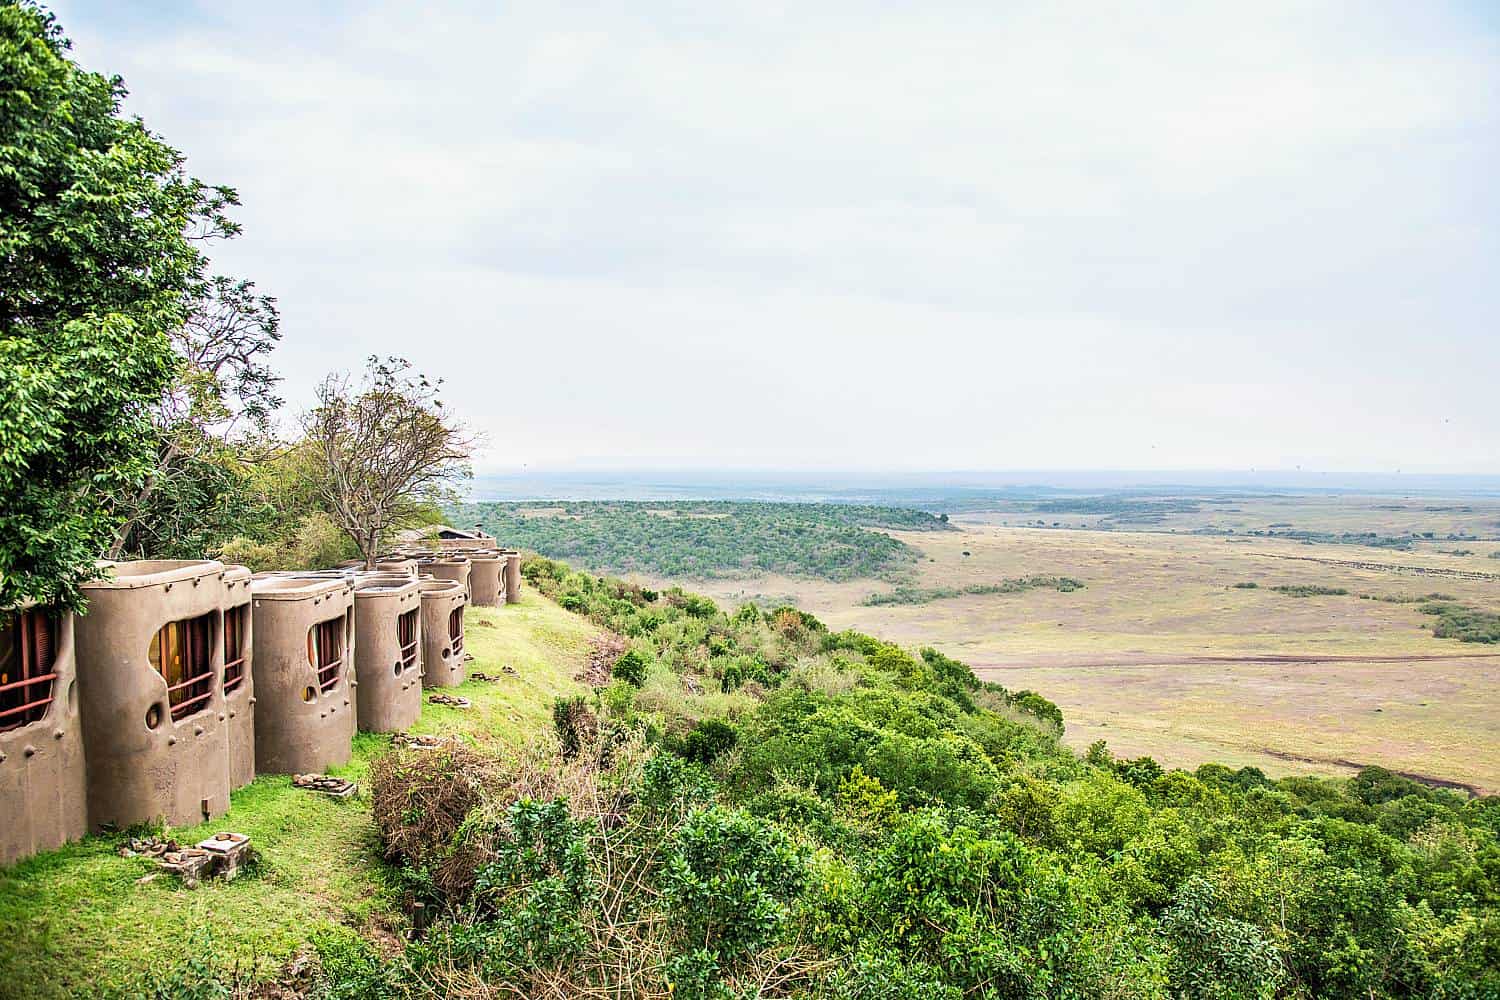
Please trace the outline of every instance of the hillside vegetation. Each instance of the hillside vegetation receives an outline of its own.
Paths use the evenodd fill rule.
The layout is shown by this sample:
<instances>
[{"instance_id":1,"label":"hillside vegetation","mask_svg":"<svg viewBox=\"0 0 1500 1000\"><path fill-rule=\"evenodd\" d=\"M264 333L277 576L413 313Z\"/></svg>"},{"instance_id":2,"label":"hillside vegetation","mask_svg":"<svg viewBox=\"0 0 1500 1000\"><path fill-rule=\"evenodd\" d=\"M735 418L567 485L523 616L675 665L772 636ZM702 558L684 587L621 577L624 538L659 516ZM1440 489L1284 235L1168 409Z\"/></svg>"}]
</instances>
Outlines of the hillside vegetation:
<instances>
[{"instance_id":1,"label":"hillside vegetation","mask_svg":"<svg viewBox=\"0 0 1500 1000\"><path fill-rule=\"evenodd\" d=\"M590 696L556 702L555 741L517 757L467 752L392 755L375 774L376 815L389 856L402 865L407 888L445 916L397 960L363 966L362 995L914 998L1211 997L1491 997L1500 989L1500 801L1435 790L1372 767L1351 780L1267 778L1254 768L1165 770L1150 759L1115 760L1101 743L1081 759L1059 745L1060 715L1043 697L979 682L964 665L929 649L916 654L857 632L834 633L794 608L724 612L704 598L595 577L540 558L527 564L530 583L620 637Z\"/></svg>"},{"instance_id":2,"label":"hillside vegetation","mask_svg":"<svg viewBox=\"0 0 1500 1000\"><path fill-rule=\"evenodd\" d=\"M462 506L452 513L455 524L475 524L512 544L600 571L708 579L773 573L834 580L874 577L894 578L918 559L914 549L879 530L930 531L948 530L947 520L916 510L861 505L711 501L682 502L573 502L484 503Z\"/></svg>"}]
</instances>

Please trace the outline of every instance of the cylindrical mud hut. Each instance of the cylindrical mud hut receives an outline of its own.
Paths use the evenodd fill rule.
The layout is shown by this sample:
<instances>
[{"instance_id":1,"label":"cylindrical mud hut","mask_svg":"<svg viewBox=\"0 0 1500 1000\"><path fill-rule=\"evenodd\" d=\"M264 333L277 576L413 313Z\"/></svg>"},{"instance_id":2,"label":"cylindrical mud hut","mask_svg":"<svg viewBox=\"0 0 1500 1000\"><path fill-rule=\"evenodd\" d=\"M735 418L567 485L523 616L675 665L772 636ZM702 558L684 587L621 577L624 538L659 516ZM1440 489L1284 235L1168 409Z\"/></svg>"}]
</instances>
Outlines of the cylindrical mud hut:
<instances>
[{"instance_id":1,"label":"cylindrical mud hut","mask_svg":"<svg viewBox=\"0 0 1500 1000\"><path fill-rule=\"evenodd\" d=\"M445 579L457 581L463 586L466 600L469 598L470 577L472 564L467 555L454 552L433 558L419 560L419 572L437 579Z\"/></svg>"},{"instance_id":2,"label":"cylindrical mud hut","mask_svg":"<svg viewBox=\"0 0 1500 1000\"><path fill-rule=\"evenodd\" d=\"M253 667L256 689L255 734L256 768L259 773L314 773L349 760L356 721L354 672L353 580L340 576L313 577L267 576L252 580L253 615L255 623Z\"/></svg>"},{"instance_id":3,"label":"cylindrical mud hut","mask_svg":"<svg viewBox=\"0 0 1500 1000\"><path fill-rule=\"evenodd\" d=\"M505 586L504 571L506 563L504 555L497 551L474 551L468 554L470 563L469 588L469 604L494 608L505 600Z\"/></svg>"},{"instance_id":4,"label":"cylindrical mud hut","mask_svg":"<svg viewBox=\"0 0 1500 1000\"><path fill-rule=\"evenodd\" d=\"M502 550L506 562L504 575L505 593L505 603L510 604L520 603L521 598L522 577L521 568L521 553L516 550Z\"/></svg>"},{"instance_id":5,"label":"cylindrical mud hut","mask_svg":"<svg viewBox=\"0 0 1500 1000\"><path fill-rule=\"evenodd\" d=\"M449 687L461 684L468 676L464 655L463 617L466 598L462 585L452 580L425 579L420 582L422 618L423 687Z\"/></svg>"},{"instance_id":6,"label":"cylindrical mud hut","mask_svg":"<svg viewBox=\"0 0 1500 1000\"><path fill-rule=\"evenodd\" d=\"M224 574L225 596L224 600L222 689L224 696L227 733L230 791L249 785L255 776L254 681L252 671L253 619L252 614L251 571L244 566L228 565Z\"/></svg>"},{"instance_id":7,"label":"cylindrical mud hut","mask_svg":"<svg viewBox=\"0 0 1500 1000\"><path fill-rule=\"evenodd\" d=\"M384 573L388 572L403 573L414 578L417 576L417 563L415 559L409 556L402 555L398 556L394 555L382 558L376 562L376 571Z\"/></svg>"},{"instance_id":8,"label":"cylindrical mud hut","mask_svg":"<svg viewBox=\"0 0 1500 1000\"><path fill-rule=\"evenodd\" d=\"M104 564L104 578L83 585L89 611L75 621L76 661L88 780L89 825L122 827L159 818L174 826L189 825L222 814L228 807L229 777L227 730L222 690L223 650L222 639L225 567L220 562L160 560Z\"/></svg>"},{"instance_id":9,"label":"cylindrical mud hut","mask_svg":"<svg viewBox=\"0 0 1500 1000\"><path fill-rule=\"evenodd\" d=\"M7 865L40 851L52 849L87 833L86 769L74 665L74 618L66 610L28 605L0 615L0 817L0 865Z\"/></svg>"},{"instance_id":10,"label":"cylindrical mud hut","mask_svg":"<svg viewBox=\"0 0 1500 1000\"><path fill-rule=\"evenodd\" d=\"M419 718L421 709L421 594L418 580L404 573L366 574L355 581L354 604L358 728L374 732L396 732L408 728Z\"/></svg>"}]
</instances>

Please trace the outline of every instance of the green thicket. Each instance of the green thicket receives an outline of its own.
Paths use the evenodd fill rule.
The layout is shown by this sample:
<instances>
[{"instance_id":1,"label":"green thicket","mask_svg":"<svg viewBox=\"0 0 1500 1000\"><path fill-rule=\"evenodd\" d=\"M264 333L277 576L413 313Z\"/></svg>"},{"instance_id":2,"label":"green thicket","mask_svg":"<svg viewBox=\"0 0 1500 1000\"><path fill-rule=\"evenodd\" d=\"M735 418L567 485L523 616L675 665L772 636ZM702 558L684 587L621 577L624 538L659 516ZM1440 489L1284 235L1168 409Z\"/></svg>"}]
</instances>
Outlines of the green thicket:
<instances>
[{"instance_id":1,"label":"green thicket","mask_svg":"<svg viewBox=\"0 0 1500 1000\"><path fill-rule=\"evenodd\" d=\"M1275 592L1294 597L1301 598L1320 596L1346 596L1350 592L1345 588L1303 584L1293 584L1291 585L1280 585L1268 588Z\"/></svg>"},{"instance_id":2,"label":"green thicket","mask_svg":"<svg viewBox=\"0 0 1500 1000\"><path fill-rule=\"evenodd\" d=\"M406 867L408 891L445 916L396 963L361 965L385 995L508 995L880 998L1274 998L1494 997L1500 989L1500 799L1470 799L1369 767L1353 779L1268 779L1255 768L1166 770L1149 758L1116 761L1100 743L1081 759L1060 745L1061 714L1044 698L980 683L964 665L931 649L915 654L861 633L833 633L796 608L723 610L683 591L654 592L536 558L525 566L529 583L625 638L630 664L592 699L565 703L556 715L562 747L498 761L464 750L393 755L375 777L377 816L391 857Z\"/></svg>"},{"instance_id":3,"label":"green thicket","mask_svg":"<svg viewBox=\"0 0 1500 1000\"><path fill-rule=\"evenodd\" d=\"M902 585L887 593L873 593L860 601L863 606L916 605L965 596L1016 594L1035 589L1054 589L1065 594L1084 588L1083 582L1069 577L1032 575L1020 578L1008 578L997 583L967 585L962 587L921 588Z\"/></svg>"},{"instance_id":4,"label":"green thicket","mask_svg":"<svg viewBox=\"0 0 1500 1000\"><path fill-rule=\"evenodd\" d=\"M1464 642L1491 644L1500 642L1500 614L1449 601L1423 604L1420 609L1423 613L1437 618L1432 627L1434 636L1440 638L1455 638Z\"/></svg>"},{"instance_id":5,"label":"green thicket","mask_svg":"<svg viewBox=\"0 0 1500 1000\"><path fill-rule=\"evenodd\" d=\"M768 573L779 573L835 580L893 576L917 560L916 550L877 529L916 531L952 530L944 519L916 510L858 505L710 501L688 502L482 503L463 506L453 512L454 524L476 524L511 544L603 571L705 579ZM561 517L544 512L563 507Z\"/></svg>"}]
</instances>

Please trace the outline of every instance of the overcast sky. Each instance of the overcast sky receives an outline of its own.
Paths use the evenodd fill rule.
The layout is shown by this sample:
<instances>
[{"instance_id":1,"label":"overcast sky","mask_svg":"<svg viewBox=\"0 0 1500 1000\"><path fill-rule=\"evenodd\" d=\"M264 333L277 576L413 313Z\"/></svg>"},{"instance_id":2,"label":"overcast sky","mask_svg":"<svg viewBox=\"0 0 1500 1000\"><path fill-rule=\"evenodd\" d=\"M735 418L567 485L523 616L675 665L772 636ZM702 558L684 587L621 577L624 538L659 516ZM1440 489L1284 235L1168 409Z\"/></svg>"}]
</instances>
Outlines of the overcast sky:
<instances>
[{"instance_id":1,"label":"overcast sky","mask_svg":"<svg viewBox=\"0 0 1500 1000\"><path fill-rule=\"evenodd\" d=\"M970 4L609 2L371 4L69 0L54 5L85 66L126 77L130 110L186 153L195 175L240 189L245 236L215 252L216 266L280 297L285 340L276 357L292 407L305 406L316 379L372 353L399 353L448 383L449 403L489 438L481 472L586 465L910 469L1114 468L1500 471L1500 5L1484 2Z\"/></svg>"}]
</instances>

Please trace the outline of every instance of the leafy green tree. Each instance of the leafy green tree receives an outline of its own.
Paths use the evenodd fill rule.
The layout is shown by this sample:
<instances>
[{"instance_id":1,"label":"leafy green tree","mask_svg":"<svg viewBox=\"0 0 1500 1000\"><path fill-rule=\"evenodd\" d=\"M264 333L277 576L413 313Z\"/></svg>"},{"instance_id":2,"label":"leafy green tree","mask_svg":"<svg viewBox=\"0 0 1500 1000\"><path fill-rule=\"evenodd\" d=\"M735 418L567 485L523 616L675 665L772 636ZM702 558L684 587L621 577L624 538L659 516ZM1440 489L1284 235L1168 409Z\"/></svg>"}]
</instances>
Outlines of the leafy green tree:
<instances>
[{"instance_id":1,"label":"leafy green tree","mask_svg":"<svg viewBox=\"0 0 1500 1000\"><path fill-rule=\"evenodd\" d=\"M206 263L198 244L239 231L224 212L238 200L230 188L209 186L185 174L182 155L121 112L122 80L86 71L66 56L69 44L52 16L30 2L0 4L0 607L28 599L81 605L79 584L94 573L94 560L108 549L121 519L111 499L141 488L156 456L150 410L175 371L169 336L187 320L186 298L203 279Z\"/></svg>"}]
</instances>

